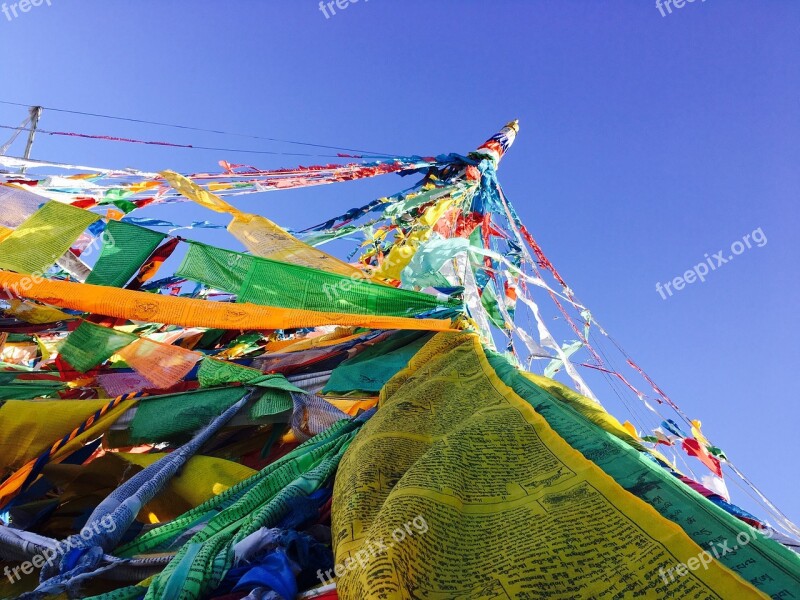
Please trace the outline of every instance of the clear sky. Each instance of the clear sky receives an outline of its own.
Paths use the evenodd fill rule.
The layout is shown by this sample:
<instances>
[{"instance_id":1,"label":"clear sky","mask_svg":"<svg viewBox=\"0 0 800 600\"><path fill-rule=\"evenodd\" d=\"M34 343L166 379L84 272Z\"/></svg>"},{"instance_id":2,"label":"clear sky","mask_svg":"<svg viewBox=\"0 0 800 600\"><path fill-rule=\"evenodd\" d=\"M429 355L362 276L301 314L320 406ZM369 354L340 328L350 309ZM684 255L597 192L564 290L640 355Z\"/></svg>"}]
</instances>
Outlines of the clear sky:
<instances>
[{"instance_id":1,"label":"clear sky","mask_svg":"<svg viewBox=\"0 0 800 600\"><path fill-rule=\"evenodd\" d=\"M697 0L662 16L653 1L361 0L326 18L315 0L194 2L48 0L10 19L0 12L0 99L398 154L468 152L513 117L521 119L521 136L501 166L500 179L522 217L556 266L603 324L718 445L795 521L800 520L799 471L793 449L800 413L794 374L799 368L798 193L800 189L800 3L793 0ZM39 135L32 156L62 162L153 170L214 171L220 159L268 168L318 163L326 158L237 154L58 138ZM290 227L313 224L383 194L405 189L407 182L394 178L285 193L247 196L238 205ZM45 112L41 128L234 148L308 153L309 148ZM716 253L760 228L767 243L747 249L706 277L663 299L656 289ZM182 220L223 218L185 204L136 214ZM25 110L0 104L0 125L18 125ZM223 232L201 232L194 237L233 247Z\"/></svg>"}]
</instances>

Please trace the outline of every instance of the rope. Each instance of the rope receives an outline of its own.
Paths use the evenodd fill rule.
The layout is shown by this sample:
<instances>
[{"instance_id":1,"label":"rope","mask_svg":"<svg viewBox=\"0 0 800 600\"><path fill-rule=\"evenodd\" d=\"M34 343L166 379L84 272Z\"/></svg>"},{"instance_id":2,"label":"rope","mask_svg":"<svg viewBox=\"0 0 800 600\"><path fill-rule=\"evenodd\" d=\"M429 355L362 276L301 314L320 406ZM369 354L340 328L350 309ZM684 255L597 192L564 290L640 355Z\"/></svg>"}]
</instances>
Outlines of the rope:
<instances>
[{"instance_id":1,"label":"rope","mask_svg":"<svg viewBox=\"0 0 800 600\"><path fill-rule=\"evenodd\" d=\"M139 119L72 110L43 106L42 108L49 111L122 121L179 129L225 135L305 146L324 149L335 150L385 156L387 157L396 155L349 148L283 139L211 129ZM0 104L29 108L31 105L0 100Z\"/></svg>"},{"instance_id":2,"label":"rope","mask_svg":"<svg viewBox=\"0 0 800 600\"><path fill-rule=\"evenodd\" d=\"M20 491L24 491L38 476L44 467L58 451L76 437L81 434L111 410L117 407L121 402L138 397L147 396L142 392L137 392L119 396L113 399L102 407L72 431L61 439L54 443L49 450L41 454L36 460L27 477L21 486Z\"/></svg>"},{"instance_id":3,"label":"rope","mask_svg":"<svg viewBox=\"0 0 800 600\"><path fill-rule=\"evenodd\" d=\"M36 133L58 136L73 137L96 140L164 146L169 147L235 153L243 153L265 155L288 156L320 157L331 158L341 158L341 155L334 155L303 153L296 153L272 151L200 146L162 141L143 140L104 135L96 135L73 132L51 131L43 129L37 128ZM30 131L30 128L22 128L6 125L0 125L1 129L21 131Z\"/></svg>"}]
</instances>

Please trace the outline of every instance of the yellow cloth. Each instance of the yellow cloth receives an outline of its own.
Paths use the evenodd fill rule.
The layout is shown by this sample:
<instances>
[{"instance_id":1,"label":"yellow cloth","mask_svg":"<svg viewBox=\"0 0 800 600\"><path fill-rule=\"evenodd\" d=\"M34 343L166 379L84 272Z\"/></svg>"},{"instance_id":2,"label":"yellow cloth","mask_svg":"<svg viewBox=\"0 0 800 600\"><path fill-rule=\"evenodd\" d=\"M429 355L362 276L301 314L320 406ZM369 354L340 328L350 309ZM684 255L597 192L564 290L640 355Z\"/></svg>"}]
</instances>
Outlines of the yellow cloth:
<instances>
[{"instance_id":1,"label":"yellow cloth","mask_svg":"<svg viewBox=\"0 0 800 600\"><path fill-rule=\"evenodd\" d=\"M173 171L166 170L159 173L174 189L184 196L206 208L216 212L232 214L240 211L224 200L213 194L205 190L191 180Z\"/></svg>"},{"instance_id":2,"label":"yellow cloth","mask_svg":"<svg viewBox=\"0 0 800 600\"><path fill-rule=\"evenodd\" d=\"M0 466L4 475L25 460L30 459L25 465L18 469L0 485L0 509L16 495L32 469L37 457L75 429L95 412L107 404L108 400L12 401L0 406ZM90 440L95 439L106 432L111 425L126 411L136 404L136 398L122 402L95 421L81 433L62 446L50 458L50 463L57 463L85 445Z\"/></svg>"},{"instance_id":3,"label":"yellow cloth","mask_svg":"<svg viewBox=\"0 0 800 600\"><path fill-rule=\"evenodd\" d=\"M28 290L19 293L25 297L60 307L108 316L134 320L187 326L239 330L308 328L324 325L349 325L380 329L403 329L441 331L450 330L450 320L376 316L277 308L245 303L226 303L176 297L87 284L46 280L34 284L27 276L0 270L0 286L19 286L22 281L28 282Z\"/></svg>"},{"instance_id":4,"label":"yellow cloth","mask_svg":"<svg viewBox=\"0 0 800 600\"><path fill-rule=\"evenodd\" d=\"M394 246L374 274L375 278L400 280L402 271L409 263L422 243L429 239L434 225L455 202L454 198L446 197L429 207L418 221L421 227L413 232L405 239Z\"/></svg>"},{"instance_id":5,"label":"yellow cloth","mask_svg":"<svg viewBox=\"0 0 800 600\"><path fill-rule=\"evenodd\" d=\"M325 398L327 402L328 402L349 416L356 416L359 411L365 411L370 409L377 405L378 401L378 397L370 397L352 400L346 399L341 399Z\"/></svg>"},{"instance_id":6,"label":"yellow cloth","mask_svg":"<svg viewBox=\"0 0 800 600\"><path fill-rule=\"evenodd\" d=\"M41 361L44 362L48 361L53 354L57 352L60 342L61 341L44 340L40 337L35 335L34 338L37 344L37 346L41 355Z\"/></svg>"},{"instance_id":7,"label":"yellow cloth","mask_svg":"<svg viewBox=\"0 0 800 600\"><path fill-rule=\"evenodd\" d=\"M243 243L254 255L269 259L301 265L347 276L366 277L361 270L346 263L335 257L302 242L265 217L243 212L185 177L172 171L164 171L159 173L181 194L210 210L230 214L233 218L227 230Z\"/></svg>"},{"instance_id":8,"label":"yellow cloth","mask_svg":"<svg viewBox=\"0 0 800 600\"><path fill-rule=\"evenodd\" d=\"M698 420L691 420L691 431L694 438L696 440L703 446L708 447L712 445L705 436L701 433L701 427L702 423Z\"/></svg>"},{"instance_id":9,"label":"yellow cloth","mask_svg":"<svg viewBox=\"0 0 800 600\"><path fill-rule=\"evenodd\" d=\"M665 583L659 574L695 558L703 552L678 526L629 493L557 435L535 410L501 381L490 367L476 335L456 333L436 335L383 389L379 411L360 430L340 464L335 481L332 530L336 561L341 566L336 590L343 600L411 598L449 599L633 597L635 592L649 598L763 598L755 588L716 561Z\"/></svg>"},{"instance_id":10,"label":"yellow cloth","mask_svg":"<svg viewBox=\"0 0 800 600\"><path fill-rule=\"evenodd\" d=\"M10 306L5 312L10 315L20 320L33 324L43 324L76 319L77 318L52 307L37 305L33 303L21 301L17 299L9 300Z\"/></svg>"},{"instance_id":11,"label":"yellow cloth","mask_svg":"<svg viewBox=\"0 0 800 600\"><path fill-rule=\"evenodd\" d=\"M78 426L109 401L106 400L10 400L0 407L0 473L7 475L9 470L16 469L43 452Z\"/></svg>"},{"instance_id":12,"label":"yellow cloth","mask_svg":"<svg viewBox=\"0 0 800 600\"><path fill-rule=\"evenodd\" d=\"M314 348L326 347L348 342L364 335L363 333L354 334L352 328L337 328L334 332L320 336L295 340L288 340L268 343L265 348L266 351L271 352L289 353L303 351Z\"/></svg>"},{"instance_id":13,"label":"yellow cloth","mask_svg":"<svg viewBox=\"0 0 800 600\"><path fill-rule=\"evenodd\" d=\"M41 274L61 257L88 226L98 220L100 216L85 210L55 201L49 201L0 242L0 268L26 273Z\"/></svg>"},{"instance_id":14,"label":"yellow cloth","mask_svg":"<svg viewBox=\"0 0 800 600\"><path fill-rule=\"evenodd\" d=\"M187 462L178 475L170 480L165 490L143 508L147 521L151 523L168 521L197 506L256 473L256 471L243 465L220 458L203 456L194 456ZM164 453L141 454L137 453L119 453L118 456L130 463L146 467L163 457Z\"/></svg>"}]
</instances>

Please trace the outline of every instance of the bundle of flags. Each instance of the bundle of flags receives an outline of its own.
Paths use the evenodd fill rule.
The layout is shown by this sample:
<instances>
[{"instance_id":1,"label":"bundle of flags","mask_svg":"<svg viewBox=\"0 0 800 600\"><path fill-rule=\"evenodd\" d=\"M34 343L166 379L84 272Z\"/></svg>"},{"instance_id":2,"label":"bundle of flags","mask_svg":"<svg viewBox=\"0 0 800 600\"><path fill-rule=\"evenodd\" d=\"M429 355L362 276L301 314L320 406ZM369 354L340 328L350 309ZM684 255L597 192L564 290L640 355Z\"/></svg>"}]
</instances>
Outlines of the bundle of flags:
<instances>
[{"instance_id":1,"label":"bundle of flags","mask_svg":"<svg viewBox=\"0 0 800 600\"><path fill-rule=\"evenodd\" d=\"M628 597L789 597L800 588L800 562L793 539L731 503L722 479L726 458L691 421L689 434L670 418L650 436L606 413L571 357L585 348L594 323L530 236L497 182L497 167L519 131L514 121L470 154L398 158L362 164L267 171L225 163L219 175L105 173L0 179L0 554L3 597L184 598L363 598ZM415 186L296 232L236 208L223 197L390 174L419 176ZM172 235L173 230L210 226L206 221L186 225L127 216L140 207L180 199L232 217L227 230L242 248L234 250ZM579 311L578 339L559 345L533 297L533 289ZM694 480L658 451L678 446L708 467L715 479ZM333 240L357 241L352 255L341 259L320 248ZM521 363L545 360L544 376L525 371ZM519 324L523 308L537 325L533 334ZM551 272L562 287L548 285L541 271ZM551 378L563 372L574 389Z\"/></svg>"}]
</instances>

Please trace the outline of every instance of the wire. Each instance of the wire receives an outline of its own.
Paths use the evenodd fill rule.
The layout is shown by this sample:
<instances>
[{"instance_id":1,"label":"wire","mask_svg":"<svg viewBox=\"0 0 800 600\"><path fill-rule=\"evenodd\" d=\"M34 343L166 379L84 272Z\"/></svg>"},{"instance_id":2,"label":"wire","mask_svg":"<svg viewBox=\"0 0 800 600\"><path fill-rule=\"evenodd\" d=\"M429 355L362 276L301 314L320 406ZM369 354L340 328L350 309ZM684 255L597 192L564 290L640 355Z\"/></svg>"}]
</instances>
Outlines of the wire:
<instances>
[{"instance_id":1,"label":"wire","mask_svg":"<svg viewBox=\"0 0 800 600\"><path fill-rule=\"evenodd\" d=\"M294 153L273 151L240 149L213 147L191 145L160 141L153 141L102 135L96 135L71 132L51 131L43 129L37 128L36 131L41 134L107 141L144 144L180 148L235 153L243 153L267 155L294 156L335 158L342 158L338 155L301 153ZM30 131L32 128L23 128L6 125L0 125L0 129L4 129L22 131Z\"/></svg>"},{"instance_id":2,"label":"wire","mask_svg":"<svg viewBox=\"0 0 800 600\"><path fill-rule=\"evenodd\" d=\"M370 151L304 142L292 140L217 130L139 119L72 110L42 106L45 110L98 118L102 118L171 128L233 136L312 147L331 150L337 150L389 157L397 155ZM29 108L33 105L0 100L0 104Z\"/></svg>"}]
</instances>

